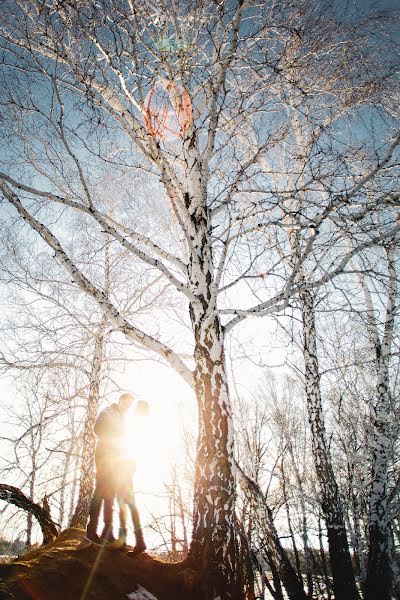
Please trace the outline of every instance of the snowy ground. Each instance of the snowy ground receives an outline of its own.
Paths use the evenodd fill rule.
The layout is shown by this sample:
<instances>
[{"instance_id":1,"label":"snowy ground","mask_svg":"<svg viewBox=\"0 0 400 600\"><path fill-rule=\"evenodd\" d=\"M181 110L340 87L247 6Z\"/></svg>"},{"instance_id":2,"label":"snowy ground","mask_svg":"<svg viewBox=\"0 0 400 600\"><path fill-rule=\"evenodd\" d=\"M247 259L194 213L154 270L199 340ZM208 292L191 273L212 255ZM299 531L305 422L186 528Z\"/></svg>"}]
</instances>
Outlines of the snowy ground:
<instances>
[{"instance_id":1,"label":"snowy ground","mask_svg":"<svg viewBox=\"0 0 400 600\"><path fill-rule=\"evenodd\" d=\"M132 592L127 595L128 600L157 600L157 599L154 595L149 592L144 588L142 586L138 586L136 591Z\"/></svg>"}]
</instances>

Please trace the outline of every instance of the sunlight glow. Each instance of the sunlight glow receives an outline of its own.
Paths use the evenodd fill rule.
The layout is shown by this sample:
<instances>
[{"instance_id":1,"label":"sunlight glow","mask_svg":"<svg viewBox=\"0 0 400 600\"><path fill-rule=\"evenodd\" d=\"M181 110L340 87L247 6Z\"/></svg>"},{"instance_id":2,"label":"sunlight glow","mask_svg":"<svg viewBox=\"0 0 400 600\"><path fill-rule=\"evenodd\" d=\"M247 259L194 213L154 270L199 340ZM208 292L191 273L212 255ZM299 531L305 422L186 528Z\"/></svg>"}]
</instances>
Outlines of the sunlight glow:
<instances>
[{"instance_id":1,"label":"sunlight glow","mask_svg":"<svg viewBox=\"0 0 400 600\"><path fill-rule=\"evenodd\" d=\"M173 464L182 463L182 449L180 435L177 434L179 418L176 407L163 407L162 411L158 406L156 410L153 404L148 415L136 415L134 409L129 412L127 418L126 434L123 443L123 450L129 458L134 458L136 465L136 469L134 478L136 490L145 493L152 491L162 492L164 488L164 482L168 481L171 468Z\"/></svg>"}]
</instances>

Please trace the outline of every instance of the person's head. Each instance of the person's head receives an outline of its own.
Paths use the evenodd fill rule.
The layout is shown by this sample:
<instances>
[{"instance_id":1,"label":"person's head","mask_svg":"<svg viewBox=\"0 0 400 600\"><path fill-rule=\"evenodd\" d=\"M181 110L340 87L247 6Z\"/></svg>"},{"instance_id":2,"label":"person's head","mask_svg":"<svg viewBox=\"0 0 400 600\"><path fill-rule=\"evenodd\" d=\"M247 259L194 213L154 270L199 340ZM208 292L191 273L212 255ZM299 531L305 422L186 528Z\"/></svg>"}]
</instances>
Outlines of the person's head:
<instances>
[{"instance_id":1,"label":"person's head","mask_svg":"<svg viewBox=\"0 0 400 600\"><path fill-rule=\"evenodd\" d=\"M126 412L132 405L134 401L134 395L128 392L124 392L126 393L121 394L119 398L118 405L120 411L122 412Z\"/></svg>"},{"instance_id":2,"label":"person's head","mask_svg":"<svg viewBox=\"0 0 400 600\"><path fill-rule=\"evenodd\" d=\"M135 411L135 416L138 417L146 417L148 416L150 411L148 402L147 402L143 400L139 400L136 402Z\"/></svg>"}]
</instances>

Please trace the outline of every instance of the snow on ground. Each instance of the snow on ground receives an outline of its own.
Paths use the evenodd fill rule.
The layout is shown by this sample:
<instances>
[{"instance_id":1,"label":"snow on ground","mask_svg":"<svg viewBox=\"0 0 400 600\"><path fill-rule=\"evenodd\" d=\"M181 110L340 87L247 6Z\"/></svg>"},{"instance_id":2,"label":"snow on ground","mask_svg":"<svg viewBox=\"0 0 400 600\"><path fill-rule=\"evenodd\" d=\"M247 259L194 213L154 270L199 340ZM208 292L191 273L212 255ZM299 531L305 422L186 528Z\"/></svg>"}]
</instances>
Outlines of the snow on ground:
<instances>
[{"instance_id":1,"label":"snow on ground","mask_svg":"<svg viewBox=\"0 0 400 600\"><path fill-rule=\"evenodd\" d=\"M157 600L157 598L149 592L146 589L139 585L136 591L127 594L127 598L130 600Z\"/></svg>"}]
</instances>

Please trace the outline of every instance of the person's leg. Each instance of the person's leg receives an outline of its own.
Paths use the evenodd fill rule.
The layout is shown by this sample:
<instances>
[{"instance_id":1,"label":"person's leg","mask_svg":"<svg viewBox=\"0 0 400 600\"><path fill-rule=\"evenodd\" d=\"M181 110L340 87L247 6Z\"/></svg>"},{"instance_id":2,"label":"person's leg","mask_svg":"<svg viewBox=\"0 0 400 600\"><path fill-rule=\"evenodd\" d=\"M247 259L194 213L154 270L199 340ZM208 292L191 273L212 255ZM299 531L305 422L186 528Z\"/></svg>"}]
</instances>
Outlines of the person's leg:
<instances>
[{"instance_id":1,"label":"person's leg","mask_svg":"<svg viewBox=\"0 0 400 600\"><path fill-rule=\"evenodd\" d=\"M129 495L129 499L128 504L131 513L134 530L135 535L136 543L134 550L128 554L134 555L138 554L142 552L146 549L146 545L144 540L143 533L140 520L139 512L136 504L135 497L132 490Z\"/></svg>"},{"instance_id":2,"label":"person's leg","mask_svg":"<svg viewBox=\"0 0 400 600\"><path fill-rule=\"evenodd\" d=\"M126 537L127 527L127 507L125 501L122 497L118 497L119 508L120 528L120 532L122 531L125 535Z\"/></svg>"},{"instance_id":3,"label":"person's leg","mask_svg":"<svg viewBox=\"0 0 400 600\"><path fill-rule=\"evenodd\" d=\"M113 527L113 507L116 494L116 483L112 453L108 450L103 457L102 466L102 479L103 487L104 509L103 513L104 527L101 536L101 540L113 543L115 540L112 529Z\"/></svg>"},{"instance_id":4,"label":"person's leg","mask_svg":"<svg viewBox=\"0 0 400 600\"><path fill-rule=\"evenodd\" d=\"M113 545L114 548L119 549L125 549L126 545L127 535L127 508L126 503L123 497L119 494L117 489L117 498L119 506L119 519L120 521L118 538Z\"/></svg>"},{"instance_id":5,"label":"person's leg","mask_svg":"<svg viewBox=\"0 0 400 600\"><path fill-rule=\"evenodd\" d=\"M97 533L98 522L103 500L102 489L102 484L103 478L101 460L101 453L99 447L96 447L95 462L96 474L95 489L91 501L89 511L89 521L87 526L86 535L87 538L96 543L102 543Z\"/></svg>"},{"instance_id":6,"label":"person's leg","mask_svg":"<svg viewBox=\"0 0 400 600\"><path fill-rule=\"evenodd\" d=\"M86 531L86 537L92 541L96 543L100 543L101 541L97 533L98 522L101 509L102 502L101 489L97 482L93 496L91 500L89 511L89 520Z\"/></svg>"},{"instance_id":7,"label":"person's leg","mask_svg":"<svg viewBox=\"0 0 400 600\"><path fill-rule=\"evenodd\" d=\"M104 499L104 527L100 537L104 541L112 543L116 540L115 539L112 529L114 496L111 492L109 488L106 492Z\"/></svg>"}]
</instances>

